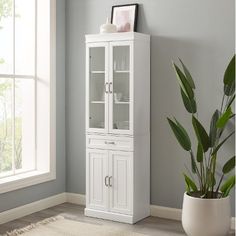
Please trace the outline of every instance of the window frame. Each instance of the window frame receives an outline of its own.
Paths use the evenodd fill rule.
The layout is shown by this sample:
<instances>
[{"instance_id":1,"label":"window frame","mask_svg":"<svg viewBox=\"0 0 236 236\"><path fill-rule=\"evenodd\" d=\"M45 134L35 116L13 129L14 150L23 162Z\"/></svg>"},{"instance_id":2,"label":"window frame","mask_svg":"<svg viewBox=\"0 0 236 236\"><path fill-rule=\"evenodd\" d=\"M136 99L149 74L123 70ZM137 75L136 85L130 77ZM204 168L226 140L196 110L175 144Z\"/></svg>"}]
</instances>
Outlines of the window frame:
<instances>
[{"instance_id":1,"label":"window frame","mask_svg":"<svg viewBox=\"0 0 236 236\"><path fill-rule=\"evenodd\" d=\"M49 105L50 109L49 120L49 129L50 133L49 144L49 165L48 170L43 170L38 169L17 174L1 178L0 179L0 194L3 193L38 184L56 179L56 0L50 0L50 78L49 101L50 99ZM44 160L43 158L37 157L37 162L43 162ZM8 75L0 75L1 78L7 78ZM28 79L25 75L21 77ZM22 76L17 76L14 78L19 78ZM13 78L10 74L8 77ZM32 76L27 76L30 77L32 80ZM36 79L34 76L34 82ZM38 117L35 118L38 119Z\"/></svg>"}]
</instances>

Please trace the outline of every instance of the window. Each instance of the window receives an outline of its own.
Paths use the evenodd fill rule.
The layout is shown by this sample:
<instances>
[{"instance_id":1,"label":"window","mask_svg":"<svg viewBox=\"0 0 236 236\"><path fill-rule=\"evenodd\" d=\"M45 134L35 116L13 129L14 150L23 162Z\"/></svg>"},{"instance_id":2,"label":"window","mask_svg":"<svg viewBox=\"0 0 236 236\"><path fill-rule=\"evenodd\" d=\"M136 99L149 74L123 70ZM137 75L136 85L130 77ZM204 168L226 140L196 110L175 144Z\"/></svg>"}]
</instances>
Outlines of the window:
<instances>
[{"instance_id":1,"label":"window","mask_svg":"<svg viewBox=\"0 0 236 236\"><path fill-rule=\"evenodd\" d=\"M49 180L55 178L55 91L54 73L55 69L55 41L55 0L0 0L0 193L4 192Z\"/></svg>"}]
</instances>

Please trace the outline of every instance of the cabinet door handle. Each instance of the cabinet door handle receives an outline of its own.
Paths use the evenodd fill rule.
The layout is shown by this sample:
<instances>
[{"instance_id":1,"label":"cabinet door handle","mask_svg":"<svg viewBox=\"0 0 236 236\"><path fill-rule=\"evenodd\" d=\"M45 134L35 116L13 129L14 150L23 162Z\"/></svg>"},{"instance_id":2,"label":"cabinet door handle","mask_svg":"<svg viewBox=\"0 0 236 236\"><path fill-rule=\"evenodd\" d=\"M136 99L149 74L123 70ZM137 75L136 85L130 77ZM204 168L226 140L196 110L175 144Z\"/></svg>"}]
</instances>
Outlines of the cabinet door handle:
<instances>
[{"instance_id":1,"label":"cabinet door handle","mask_svg":"<svg viewBox=\"0 0 236 236\"><path fill-rule=\"evenodd\" d=\"M109 93L112 93L112 82L110 82L109 85Z\"/></svg>"},{"instance_id":2,"label":"cabinet door handle","mask_svg":"<svg viewBox=\"0 0 236 236\"><path fill-rule=\"evenodd\" d=\"M108 187L109 187L109 182L106 181L108 180L109 176L106 176L104 180L105 186Z\"/></svg>"},{"instance_id":3,"label":"cabinet door handle","mask_svg":"<svg viewBox=\"0 0 236 236\"><path fill-rule=\"evenodd\" d=\"M115 142L113 141L111 142L105 141L105 144L110 144L115 145Z\"/></svg>"},{"instance_id":4,"label":"cabinet door handle","mask_svg":"<svg viewBox=\"0 0 236 236\"><path fill-rule=\"evenodd\" d=\"M109 179L109 186L112 187L112 182L111 179L112 181L112 176L110 176Z\"/></svg>"},{"instance_id":5,"label":"cabinet door handle","mask_svg":"<svg viewBox=\"0 0 236 236\"><path fill-rule=\"evenodd\" d=\"M109 83L107 81L104 86L105 88L105 93L109 93Z\"/></svg>"}]
</instances>

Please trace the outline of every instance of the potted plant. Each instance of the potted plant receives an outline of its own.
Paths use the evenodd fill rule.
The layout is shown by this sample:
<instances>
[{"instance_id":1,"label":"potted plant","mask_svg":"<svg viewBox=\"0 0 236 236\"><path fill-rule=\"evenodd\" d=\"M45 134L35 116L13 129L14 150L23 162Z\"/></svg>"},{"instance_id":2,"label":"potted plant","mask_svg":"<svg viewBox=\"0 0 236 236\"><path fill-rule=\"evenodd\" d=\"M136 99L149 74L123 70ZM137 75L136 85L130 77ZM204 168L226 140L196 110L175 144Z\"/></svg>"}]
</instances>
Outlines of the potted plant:
<instances>
[{"instance_id":1,"label":"potted plant","mask_svg":"<svg viewBox=\"0 0 236 236\"><path fill-rule=\"evenodd\" d=\"M235 131L233 131L223 139L222 135L227 125L235 115L232 111L231 107L235 98L235 55L230 62L225 72L223 81L224 83L224 93L220 109L216 109L211 119L210 130L208 133L201 123L197 111L197 105L194 93L195 85L190 72L181 60L182 70L174 62L173 65L177 77L184 106L191 115L193 129L196 136L196 150L194 153L192 143L186 130L174 117L173 119L167 118L170 126L181 147L190 154L191 166L191 171L184 173L184 177L186 185L186 190L183 201L182 218L182 224L185 231L189 236L220 236L227 235L230 228L230 203L229 194L235 183L235 175L229 173L235 168L235 156L229 158L223 167L221 177L218 179L216 174L217 156L219 150L229 138L233 135Z\"/></svg>"}]
</instances>

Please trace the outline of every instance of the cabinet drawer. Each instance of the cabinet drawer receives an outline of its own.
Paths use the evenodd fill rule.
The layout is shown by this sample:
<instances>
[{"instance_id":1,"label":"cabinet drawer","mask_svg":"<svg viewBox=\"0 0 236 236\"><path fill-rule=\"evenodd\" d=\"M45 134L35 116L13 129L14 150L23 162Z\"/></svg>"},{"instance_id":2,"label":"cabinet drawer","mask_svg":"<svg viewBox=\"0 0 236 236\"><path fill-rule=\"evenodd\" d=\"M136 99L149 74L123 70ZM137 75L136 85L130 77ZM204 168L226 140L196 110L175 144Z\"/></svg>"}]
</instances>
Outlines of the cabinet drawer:
<instances>
[{"instance_id":1,"label":"cabinet drawer","mask_svg":"<svg viewBox=\"0 0 236 236\"><path fill-rule=\"evenodd\" d=\"M111 150L116 150L133 151L133 138L125 137L115 137L107 136L91 135L87 135L86 142L86 146L89 148L95 148Z\"/></svg>"}]
</instances>

